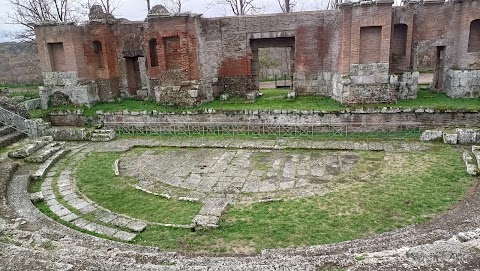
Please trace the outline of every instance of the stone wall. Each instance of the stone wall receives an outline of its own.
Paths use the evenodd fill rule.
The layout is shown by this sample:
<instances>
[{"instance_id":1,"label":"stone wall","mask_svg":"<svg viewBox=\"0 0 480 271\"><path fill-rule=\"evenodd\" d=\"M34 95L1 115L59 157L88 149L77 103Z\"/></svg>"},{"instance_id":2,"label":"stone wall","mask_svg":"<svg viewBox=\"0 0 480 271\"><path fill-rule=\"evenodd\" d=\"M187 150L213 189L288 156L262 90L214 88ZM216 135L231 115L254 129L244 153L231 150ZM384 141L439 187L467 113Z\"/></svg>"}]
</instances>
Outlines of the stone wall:
<instances>
[{"instance_id":1,"label":"stone wall","mask_svg":"<svg viewBox=\"0 0 480 271\"><path fill-rule=\"evenodd\" d=\"M38 99L33 99L25 101L23 103L24 106L27 111L38 109L40 109L42 103L40 98L36 98Z\"/></svg>"},{"instance_id":2,"label":"stone wall","mask_svg":"<svg viewBox=\"0 0 480 271\"><path fill-rule=\"evenodd\" d=\"M418 86L419 72L404 72L397 75L390 76L390 83L397 86L397 99L416 99L418 92Z\"/></svg>"},{"instance_id":3,"label":"stone wall","mask_svg":"<svg viewBox=\"0 0 480 271\"><path fill-rule=\"evenodd\" d=\"M480 70L448 70L448 75L446 79L447 88L447 95L453 98L476 98L480 97Z\"/></svg>"},{"instance_id":4,"label":"stone wall","mask_svg":"<svg viewBox=\"0 0 480 271\"><path fill-rule=\"evenodd\" d=\"M428 109L399 109L385 108L383 109L359 109L351 111L338 112L316 111L282 110L256 110L234 111L216 111L211 109L199 112L195 111L181 113L159 112L132 112L126 111L114 113L108 113L98 112L96 119L83 116L83 112L52 112L49 117L53 126L62 126L73 124L82 127L87 123L94 124L100 124L106 122L128 122L140 125L146 125L156 123L170 123L174 124L187 123L203 123L207 122L213 125L230 124L243 124L302 125L325 125L329 124L344 125L349 125L360 131L391 129L397 129L402 127L421 128L480 126L480 113L472 111L443 111Z\"/></svg>"},{"instance_id":5,"label":"stone wall","mask_svg":"<svg viewBox=\"0 0 480 271\"><path fill-rule=\"evenodd\" d=\"M335 99L343 104L356 104L379 103L393 103L397 101L397 96L396 85L388 83L364 84L356 84L352 83L350 79L341 79L341 81L336 84L336 88L334 91L335 94L334 99Z\"/></svg>"},{"instance_id":6,"label":"stone wall","mask_svg":"<svg viewBox=\"0 0 480 271\"><path fill-rule=\"evenodd\" d=\"M130 22L105 15L103 20L94 18L83 26L42 24L36 27L37 43L46 85L68 87L69 73L75 73L79 93L85 98L71 97L73 103L86 103L115 100L122 93L126 96L146 96L165 104L196 105L217 98L224 93L230 96L244 96L258 91L258 48L287 47L292 51L294 91L299 95L325 95L350 103L375 103L415 97L416 91L415 71L431 64L438 80L435 87L453 97L478 97L475 71L480 69L479 53L475 44L476 39L470 39L470 31L480 31L474 22L480 19L480 5L478 1L449 2L431 1L413 1L401 7L392 7L393 0L378 1L344 2L335 10L213 18L203 18L196 14L183 13L179 14L155 13L160 10L167 12L165 8L154 9L144 22ZM144 91L137 67L142 58L146 59L146 72L148 76L148 91ZM73 96L77 90L73 88L62 93Z\"/></svg>"}]
</instances>

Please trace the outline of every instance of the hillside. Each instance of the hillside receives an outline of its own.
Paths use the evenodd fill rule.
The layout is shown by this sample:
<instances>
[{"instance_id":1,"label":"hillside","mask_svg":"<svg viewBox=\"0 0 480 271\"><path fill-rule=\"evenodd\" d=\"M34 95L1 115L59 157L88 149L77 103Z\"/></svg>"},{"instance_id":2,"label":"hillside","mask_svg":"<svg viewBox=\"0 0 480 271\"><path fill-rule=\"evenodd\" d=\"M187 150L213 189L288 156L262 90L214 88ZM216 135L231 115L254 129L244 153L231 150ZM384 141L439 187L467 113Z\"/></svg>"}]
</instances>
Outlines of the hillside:
<instances>
[{"instance_id":1,"label":"hillside","mask_svg":"<svg viewBox=\"0 0 480 271\"><path fill-rule=\"evenodd\" d=\"M40 84L42 80L41 75L41 70L39 66L39 61L35 44L11 42L6 42L4 43L0 43L0 84Z\"/></svg>"}]
</instances>

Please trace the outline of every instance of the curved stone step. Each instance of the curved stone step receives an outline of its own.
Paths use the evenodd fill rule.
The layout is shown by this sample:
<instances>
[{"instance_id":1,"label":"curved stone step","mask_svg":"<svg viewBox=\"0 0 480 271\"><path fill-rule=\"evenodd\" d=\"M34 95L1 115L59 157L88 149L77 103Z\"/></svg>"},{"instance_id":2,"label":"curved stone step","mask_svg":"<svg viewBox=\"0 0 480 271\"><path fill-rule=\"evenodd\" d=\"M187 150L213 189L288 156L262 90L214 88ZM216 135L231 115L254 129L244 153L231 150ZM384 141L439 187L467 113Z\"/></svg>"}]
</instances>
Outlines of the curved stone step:
<instances>
[{"instance_id":1,"label":"curved stone step","mask_svg":"<svg viewBox=\"0 0 480 271\"><path fill-rule=\"evenodd\" d=\"M59 160L67 154L71 150L67 149L61 149L43 163L36 172L31 175L34 180L38 180L44 177L48 170Z\"/></svg>"},{"instance_id":2,"label":"curved stone step","mask_svg":"<svg viewBox=\"0 0 480 271\"><path fill-rule=\"evenodd\" d=\"M17 131L0 137L0 148L2 148L10 145L20 140L25 137L27 136L23 133Z\"/></svg>"},{"instance_id":3,"label":"curved stone step","mask_svg":"<svg viewBox=\"0 0 480 271\"><path fill-rule=\"evenodd\" d=\"M4 136L15 132L15 129L9 126L1 126L0 129L0 136Z\"/></svg>"},{"instance_id":4,"label":"curved stone step","mask_svg":"<svg viewBox=\"0 0 480 271\"><path fill-rule=\"evenodd\" d=\"M72 182L70 171L63 171L60 175L57 184L60 195L66 202L72 208L83 214L92 214L98 221L118 227L126 228L134 232L141 232L146 228L147 224L144 222L113 213L100 207L96 204L82 198L77 195L75 186ZM77 222L81 225L76 225L74 221L82 218L70 211L67 207L60 204L56 198L52 186L53 184L51 176L43 182L41 190L45 200L52 211L63 220L74 224L79 227L87 230L96 229L91 231L126 241L129 241L135 237L135 234L133 234L91 222L88 224ZM54 176L53 172L48 175Z\"/></svg>"},{"instance_id":5,"label":"curved stone step","mask_svg":"<svg viewBox=\"0 0 480 271\"><path fill-rule=\"evenodd\" d=\"M9 158L20 159L28 157L39 150L40 149L44 147L52 141L52 137L44 137L42 138L33 140L29 140L27 143L15 150L9 152L8 154Z\"/></svg>"},{"instance_id":6,"label":"curved stone step","mask_svg":"<svg viewBox=\"0 0 480 271\"><path fill-rule=\"evenodd\" d=\"M76 226L80 228L88 231L118 239L124 241L130 241L135 238L136 234L130 233L88 221L80 217L58 202L58 200L56 199L52 189L52 178L47 178L42 184L41 191L47 204L52 212L56 215L62 220L71 223Z\"/></svg>"},{"instance_id":7,"label":"curved stone step","mask_svg":"<svg viewBox=\"0 0 480 271\"><path fill-rule=\"evenodd\" d=\"M59 151L64 148L65 143L63 142L53 142L42 148L38 150L32 155L28 157L24 158L26 162L37 163L42 163Z\"/></svg>"}]
</instances>

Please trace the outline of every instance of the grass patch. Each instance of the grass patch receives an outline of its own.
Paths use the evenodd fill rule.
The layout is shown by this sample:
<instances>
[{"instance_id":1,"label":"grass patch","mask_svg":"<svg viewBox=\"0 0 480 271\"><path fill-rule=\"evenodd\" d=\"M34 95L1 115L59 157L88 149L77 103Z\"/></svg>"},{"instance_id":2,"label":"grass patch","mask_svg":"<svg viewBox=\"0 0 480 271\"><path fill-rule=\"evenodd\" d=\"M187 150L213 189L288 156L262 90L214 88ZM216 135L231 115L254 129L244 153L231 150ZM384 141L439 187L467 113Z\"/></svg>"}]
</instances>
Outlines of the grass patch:
<instances>
[{"instance_id":1,"label":"grass patch","mask_svg":"<svg viewBox=\"0 0 480 271\"><path fill-rule=\"evenodd\" d=\"M52 111L39 109L29 110L30 117L33 119L47 117L49 112L51 112Z\"/></svg>"},{"instance_id":2,"label":"grass patch","mask_svg":"<svg viewBox=\"0 0 480 271\"><path fill-rule=\"evenodd\" d=\"M235 97L225 101L215 100L197 107L191 108L181 108L177 107L160 105L155 102L132 99L125 99L119 102L109 103L98 103L90 107L83 106L81 107L70 106L52 107L45 111L37 110L30 112L35 116L44 116L52 111L83 109L85 116L96 116L96 111L115 112L126 110L139 112L144 111L150 112L154 110L162 112L202 111L206 109L226 110L320 110L330 112L336 112L347 109L366 108L374 108L393 107L418 109L419 108L428 108L440 110L475 110L480 109L480 99L453 99L449 97L444 93L432 92L428 90L419 90L417 99L413 100L401 100L394 104L375 104L352 106L344 106L331 98L320 96L300 96L292 100L286 98L286 90L272 89L266 89L262 91L264 95L252 101L242 98Z\"/></svg>"},{"instance_id":3,"label":"grass patch","mask_svg":"<svg viewBox=\"0 0 480 271\"><path fill-rule=\"evenodd\" d=\"M41 191L41 186L43 181L38 180L36 181L31 181L29 184L28 189L28 193L36 193Z\"/></svg>"},{"instance_id":4,"label":"grass patch","mask_svg":"<svg viewBox=\"0 0 480 271\"><path fill-rule=\"evenodd\" d=\"M252 253L269 248L305 246L332 243L360 238L389 231L409 225L424 222L454 205L472 185L474 179L467 175L458 150L448 145L437 144L427 152L394 153L376 152L357 152L361 158L354 168L335 177L332 183L333 191L322 197L314 197L282 202L274 202L244 206L240 205L233 206L224 214L219 228L212 230L199 230L195 232L185 229L176 229L157 226L150 226L133 241L137 244L159 246L166 249L190 252L239 253ZM94 153L86 158L80 165L77 171L78 187L90 198L108 209L134 217L151 221L178 223L189 223L198 210L200 205L161 199L135 190L130 186L135 180L115 177L111 165L121 155L114 153Z\"/></svg>"},{"instance_id":5,"label":"grass patch","mask_svg":"<svg viewBox=\"0 0 480 271\"><path fill-rule=\"evenodd\" d=\"M37 91L29 91L11 92L7 95L12 98L13 97L23 96L26 99L24 100L29 100L39 98L40 96L38 89Z\"/></svg>"},{"instance_id":6,"label":"grass patch","mask_svg":"<svg viewBox=\"0 0 480 271\"><path fill-rule=\"evenodd\" d=\"M163 140L197 139L199 138L209 140L232 140L232 138L239 140L277 140L280 138L284 138L299 139L307 141L330 140L348 140L365 142L365 140L374 141L397 140L417 141L423 131L419 129L414 129L410 130L389 132L380 131L374 132L362 132L342 133L326 132L322 133L302 134L297 135L286 133L282 135L281 133L275 135L269 134L235 134L231 132L229 133L217 133L193 134L189 135L180 131L178 134L167 133L163 134L156 133L148 134L117 133L119 139L126 138L130 139L139 138L160 138Z\"/></svg>"},{"instance_id":7,"label":"grass patch","mask_svg":"<svg viewBox=\"0 0 480 271\"><path fill-rule=\"evenodd\" d=\"M0 88L7 88L11 89L20 88L38 88L39 85L29 84L0 84Z\"/></svg>"},{"instance_id":8,"label":"grass patch","mask_svg":"<svg viewBox=\"0 0 480 271\"><path fill-rule=\"evenodd\" d=\"M193 218L198 212L201 206L197 203L185 202L174 200L169 200L147 194L134 188L136 181L130 178L115 176L112 166L115 160L120 157L120 153L92 153L80 163L75 174L79 188L83 194L103 207L108 209L114 212L124 214L134 218L161 223L184 224L190 224Z\"/></svg>"}]
</instances>

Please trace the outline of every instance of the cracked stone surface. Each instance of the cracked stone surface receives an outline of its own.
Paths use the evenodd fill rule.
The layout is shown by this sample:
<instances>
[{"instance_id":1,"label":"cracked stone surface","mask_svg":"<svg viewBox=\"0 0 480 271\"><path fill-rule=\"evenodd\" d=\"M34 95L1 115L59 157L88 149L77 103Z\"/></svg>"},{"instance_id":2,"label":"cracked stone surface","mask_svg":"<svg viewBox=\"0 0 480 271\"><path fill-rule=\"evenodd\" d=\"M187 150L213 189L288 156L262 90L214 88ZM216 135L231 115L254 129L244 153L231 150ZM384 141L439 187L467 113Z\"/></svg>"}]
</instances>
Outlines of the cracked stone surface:
<instances>
[{"instance_id":1,"label":"cracked stone surface","mask_svg":"<svg viewBox=\"0 0 480 271\"><path fill-rule=\"evenodd\" d=\"M156 154L149 150L142 154L123 157L120 162L122 174L135 178L139 181L137 185L144 190L175 195L175 191L167 187L174 187L184 191L188 197L197 198L204 203L208 203L213 199L231 197L233 203L250 203L257 202L265 197L286 198L296 198L313 195L322 195L329 191L329 182L336 176L351 169L360 159L357 153L345 151L333 152L311 151L284 151L260 149L256 150L246 149L222 149L218 148L188 149L162 148Z\"/></svg>"}]
</instances>

